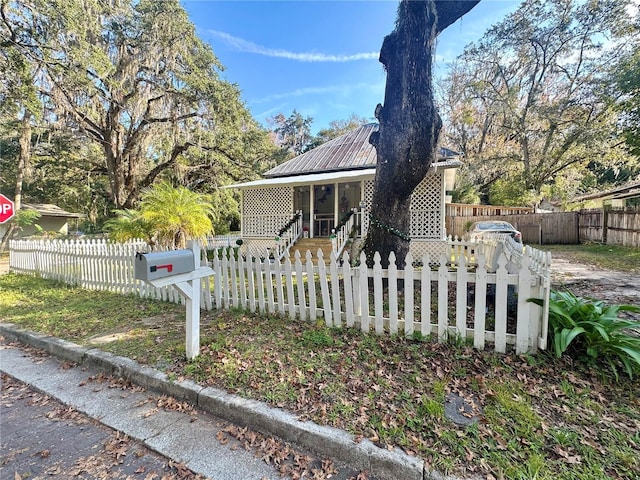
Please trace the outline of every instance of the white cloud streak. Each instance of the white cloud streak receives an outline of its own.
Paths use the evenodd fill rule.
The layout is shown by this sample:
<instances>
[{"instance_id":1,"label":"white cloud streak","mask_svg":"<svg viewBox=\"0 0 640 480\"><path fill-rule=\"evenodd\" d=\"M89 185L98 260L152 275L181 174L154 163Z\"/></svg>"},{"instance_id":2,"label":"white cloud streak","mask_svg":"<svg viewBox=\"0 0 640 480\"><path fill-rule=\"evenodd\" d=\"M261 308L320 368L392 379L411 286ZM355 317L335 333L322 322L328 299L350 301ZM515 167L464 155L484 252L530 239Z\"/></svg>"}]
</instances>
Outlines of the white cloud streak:
<instances>
[{"instance_id":1,"label":"white cloud streak","mask_svg":"<svg viewBox=\"0 0 640 480\"><path fill-rule=\"evenodd\" d=\"M241 38L233 36L227 33L215 30L208 30L208 33L224 41L225 43L239 51L271 57L288 59L303 62L350 62L352 61L378 59L379 53L375 52L367 53L358 53L350 55L331 55L320 53L306 52L308 53L298 53L280 49L270 49Z\"/></svg>"},{"instance_id":2,"label":"white cloud streak","mask_svg":"<svg viewBox=\"0 0 640 480\"><path fill-rule=\"evenodd\" d=\"M300 88L280 94L273 94L251 102L257 104L271 102L296 97L296 98L308 96L332 94L335 97L348 97L354 94L354 92L384 95L385 81L374 83L362 83L351 85L332 85L320 87L310 87Z\"/></svg>"}]
</instances>

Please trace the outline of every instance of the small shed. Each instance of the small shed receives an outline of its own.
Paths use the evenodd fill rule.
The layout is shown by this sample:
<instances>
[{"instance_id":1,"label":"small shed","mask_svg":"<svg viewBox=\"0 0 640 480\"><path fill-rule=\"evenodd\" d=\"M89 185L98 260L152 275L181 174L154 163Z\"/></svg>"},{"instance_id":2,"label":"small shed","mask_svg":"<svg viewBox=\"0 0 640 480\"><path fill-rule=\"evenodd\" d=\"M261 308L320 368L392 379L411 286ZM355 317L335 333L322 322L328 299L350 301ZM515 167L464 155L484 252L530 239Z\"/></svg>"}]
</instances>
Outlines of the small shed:
<instances>
[{"instance_id":1,"label":"small shed","mask_svg":"<svg viewBox=\"0 0 640 480\"><path fill-rule=\"evenodd\" d=\"M40 203L23 203L22 209L34 210L41 214L35 223L41 227L44 232L54 232L58 234L67 235L69 232L69 221L84 218L85 214L73 213L67 211L54 204ZM23 227L23 231L18 234L21 236L30 236L39 232L34 225Z\"/></svg>"},{"instance_id":2,"label":"small shed","mask_svg":"<svg viewBox=\"0 0 640 480\"><path fill-rule=\"evenodd\" d=\"M636 181L608 190L576 197L568 202L574 205L578 205L582 208L588 209L603 208L606 206L617 209L623 208L627 207L630 203L637 205L640 200L640 182Z\"/></svg>"}]
</instances>

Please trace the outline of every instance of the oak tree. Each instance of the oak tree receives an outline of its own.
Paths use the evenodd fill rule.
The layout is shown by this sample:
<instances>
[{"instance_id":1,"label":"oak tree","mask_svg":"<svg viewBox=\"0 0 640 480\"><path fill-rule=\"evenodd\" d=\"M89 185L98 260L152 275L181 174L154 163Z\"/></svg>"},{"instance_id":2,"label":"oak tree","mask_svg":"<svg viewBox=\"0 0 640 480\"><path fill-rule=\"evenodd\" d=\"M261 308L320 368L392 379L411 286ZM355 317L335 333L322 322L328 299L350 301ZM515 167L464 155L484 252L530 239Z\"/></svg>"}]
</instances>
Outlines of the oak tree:
<instances>
[{"instance_id":1,"label":"oak tree","mask_svg":"<svg viewBox=\"0 0 640 480\"><path fill-rule=\"evenodd\" d=\"M12 42L22 55L38 65L41 73L35 82L51 109L50 120L63 121L68 128L82 133L86 139L96 143L103 152L102 165L93 165L92 170L104 173L108 177L110 199L117 209L134 206L141 191L166 172L189 162L188 154L195 149L207 152L199 160L202 165L211 166L218 158L237 163L256 160L236 157L238 147L266 135L242 104L238 87L219 78L222 66L209 46L197 37L194 27L178 0L109 0L68 1L64 0L7 0L2 21L7 29L22 34Z\"/></svg>"},{"instance_id":2,"label":"oak tree","mask_svg":"<svg viewBox=\"0 0 640 480\"><path fill-rule=\"evenodd\" d=\"M432 84L432 63L437 35L474 7L480 1L411 1L403 0L399 6L395 30L384 39L379 58L387 71L384 105L378 105L374 113L379 122L379 131L371 135L370 142L376 147L377 161L374 191L370 211L369 229L364 247L369 264L375 252L379 252L385 267L389 253L393 251L402 264L409 249L409 239L408 235L410 222L409 207L411 195L416 186L424 179L436 157L437 144L442 122L435 105Z\"/></svg>"},{"instance_id":3,"label":"oak tree","mask_svg":"<svg viewBox=\"0 0 640 480\"><path fill-rule=\"evenodd\" d=\"M605 74L633 35L633 31L623 27L629 20L625 7L628 2L616 0L585 2L573 0L527 0L513 13L487 31L480 40L466 47L464 52L451 67L446 83L444 103L447 120L447 142L465 154L466 174L491 203L533 204L545 192L559 185L566 193L568 184L579 191L594 174L590 164L621 165L628 161L616 135L617 116L607 95L609 80Z\"/></svg>"}]
</instances>

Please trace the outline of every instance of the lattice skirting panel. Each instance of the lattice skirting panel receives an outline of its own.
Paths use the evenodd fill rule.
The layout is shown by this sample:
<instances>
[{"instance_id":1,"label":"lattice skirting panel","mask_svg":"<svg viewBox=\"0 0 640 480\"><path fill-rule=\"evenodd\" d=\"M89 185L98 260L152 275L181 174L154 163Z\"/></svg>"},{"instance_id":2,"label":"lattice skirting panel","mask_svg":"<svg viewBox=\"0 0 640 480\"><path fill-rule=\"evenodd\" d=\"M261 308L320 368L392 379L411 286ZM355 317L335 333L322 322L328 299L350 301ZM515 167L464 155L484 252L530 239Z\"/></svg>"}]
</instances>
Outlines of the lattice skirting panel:
<instances>
[{"instance_id":1,"label":"lattice skirting panel","mask_svg":"<svg viewBox=\"0 0 640 480\"><path fill-rule=\"evenodd\" d=\"M275 251L276 247L276 243L274 238L259 238L243 237L243 244L240 250L241 253L245 254L250 253L257 256L263 256L265 252L269 249L271 251Z\"/></svg>"},{"instance_id":2,"label":"lattice skirting panel","mask_svg":"<svg viewBox=\"0 0 640 480\"><path fill-rule=\"evenodd\" d=\"M282 187L251 189L243 191L243 211L242 215L243 227L243 234L251 236L258 235L262 235L275 236L281 227L291 218L293 210L293 187L289 186Z\"/></svg>"},{"instance_id":3,"label":"lattice skirting panel","mask_svg":"<svg viewBox=\"0 0 640 480\"><path fill-rule=\"evenodd\" d=\"M449 253L451 249L447 240L412 240L410 244L410 251L415 261L420 261L425 254L428 254L430 258L430 263L439 262L440 258L443 253Z\"/></svg>"},{"instance_id":4,"label":"lattice skirting panel","mask_svg":"<svg viewBox=\"0 0 640 480\"><path fill-rule=\"evenodd\" d=\"M369 223L369 216L368 214L371 210L371 205L373 196L374 186L374 180L366 180L364 183L364 193L363 198L366 205L365 208L365 215L363 215L362 221L363 231L368 231Z\"/></svg>"},{"instance_id":5,"label":"lattice skirting panel","mask_svg":"<svg viewBox=\"0 0 640 480\"><path fill-rule=\"evenodd\" d=\"M451 251L451 247L447 240L412 240L410 244L410 251L415 261L421 261L424 255L428 254L430 258L430 263L438 263L442 254L449 254ZM358 258L359 254L360 254L363 242L363 239L358 238L354 240L349 249L349 259Z\"/></svg>"},{"instance_id":6,"label":"lattice skirting panel","mask_svg":"<svg viewBox=\"0 0 640 480\"><path fill-rule=\"evenodd\" d=\"M287 214L293 211L293 188L289 186L271 188L249 189L243 192L243 201L244 215L252 216L253 215L278 215Z\"/></svg>"},{"instance_id":7,"label":"lattice skirting panel","mask_svg":"<svg viewBox=\"0 0 640 480\"><path fill-rule=\"evenodd\" d=\"M441 239L443 234L441 206L441 198L442 172L427 175L414 191L411 197L410 212L411 217L410 228L410 235L412 239Z\"/></svg>"},{"instance_id":8,"label":"lattice skirting panel","mask_svg":"<svg viewBox=\"0 0 640 480\"><path fill-rule=\"evenodd\" d=\"M443 235L443 221L441 205L442 185L442 172L426 176L423 180L416 188L411 197L410 208L410 235L412 239L441 240ZM364 200L366 204L365 214L363 218L363 223L364 231L368 231L369 221L368 214L370 210L374 187L374 181L365 181L364 192Z\"/></svg>"}]
</instances>

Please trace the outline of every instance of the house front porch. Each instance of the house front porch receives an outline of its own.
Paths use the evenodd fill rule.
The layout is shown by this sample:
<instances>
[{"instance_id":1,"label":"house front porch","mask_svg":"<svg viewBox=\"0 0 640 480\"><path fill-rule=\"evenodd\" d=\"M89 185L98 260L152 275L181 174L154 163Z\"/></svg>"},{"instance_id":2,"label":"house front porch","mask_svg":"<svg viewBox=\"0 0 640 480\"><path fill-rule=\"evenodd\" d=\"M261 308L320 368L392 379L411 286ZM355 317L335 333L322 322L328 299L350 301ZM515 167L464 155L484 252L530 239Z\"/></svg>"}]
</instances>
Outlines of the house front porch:
<instances>
[{"instance_id":1,"label":"house front porch","mask_svg":"<svg viewBox=\"0 0 640 480\"><path fill-rule=\"evenodd\" d=\"M256 253L260 250L277 251L280 259L299 238L331 238L335 252L339 256L348 243L355 244L368 230L370 208L373 196L377 160L376 151L369 141L370 135L379 128L376 124L364 125L277 166L265 173L264 178L230 186L242 190L241 229L245 249ZM455 171L461 164L457 153L445 148L441 148L427 175L413 192L409 208L411 248L416 255L433 254L432 244L442 244L446 236L444 221L444 207L448 191L453 189Z\"/></svg>"}]
</instances>

